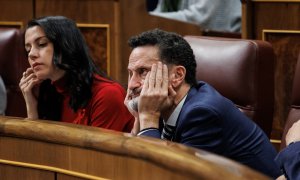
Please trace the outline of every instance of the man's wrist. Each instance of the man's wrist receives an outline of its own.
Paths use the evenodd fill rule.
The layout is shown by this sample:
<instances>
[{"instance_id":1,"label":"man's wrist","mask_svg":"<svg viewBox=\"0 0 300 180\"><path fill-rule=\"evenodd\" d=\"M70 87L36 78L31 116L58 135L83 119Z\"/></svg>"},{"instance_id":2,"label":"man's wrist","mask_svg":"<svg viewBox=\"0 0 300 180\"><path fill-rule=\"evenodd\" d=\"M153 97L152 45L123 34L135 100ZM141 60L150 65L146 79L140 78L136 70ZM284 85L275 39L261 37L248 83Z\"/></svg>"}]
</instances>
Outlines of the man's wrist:
<instances>
[{"instance_id":1,"label":"man's wrist","mask_svg":"<svg viewBox=\"0 0 300 180\"><path fill-rule=\"evenodd\" d=\"M158 128L159 126L159 121L160 113L155 113L151 114L141 113L143 114L139 114L140 128L140 129L153 128Z\"/></svg>"},{"instance_id":2,"label":"man's wrist","mask_svg":"<svg viewBox=\"0 0 300 180\"><path fill-rule=\"evenodd\" d=\"M159 130L158 128L154 128L150 127L152 128L147 128L140 130L137 134L137 136L139 136L148 131L154 131L152 130L156 131L160 131Z\"/></svg>"}]
</instances>

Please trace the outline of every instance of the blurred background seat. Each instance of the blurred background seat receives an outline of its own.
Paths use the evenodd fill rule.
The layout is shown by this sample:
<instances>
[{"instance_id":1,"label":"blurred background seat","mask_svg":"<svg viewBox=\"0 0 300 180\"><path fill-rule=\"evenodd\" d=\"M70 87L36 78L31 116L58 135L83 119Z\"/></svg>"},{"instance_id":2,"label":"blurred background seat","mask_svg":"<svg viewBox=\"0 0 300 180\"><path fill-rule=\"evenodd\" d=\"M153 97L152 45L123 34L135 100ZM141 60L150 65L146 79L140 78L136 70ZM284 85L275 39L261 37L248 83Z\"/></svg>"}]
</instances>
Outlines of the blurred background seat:
<instances>
[{"instance_id":1,"label":"blurred background seat","mask_svg":"<svg viewBox=\"0 0 300 180\"><path fill-rule=\"evenodd\" d=\"M239 109L259 125L265 132L269 138L271 134L274 108L274 64L275 58L273 50L270 44L264 41L254 40L246 40L229 38L194 36L185 36L185 39L190 43L195 55L197 63L197 70L196 74L197 80L202 80L209 83L214 87L224 96L234 102Z\"/></svg>"},{"instance_id":2,"label":"blurred background seat","mask_svg":"<svg viewBox=\"0 0 300 180\"><path fill-rule=\"evenodd\" d=\"M23 98L22 93L18 85L23 72L24 72L29 65L26 56L22 39L23 35L22 31L16 28L0 28L0 74L3 79L7 92L7 107L4 115L10 116L14 116L25 117L26 115L26 109L25 102Z\"/></svg>"}]
</instances>

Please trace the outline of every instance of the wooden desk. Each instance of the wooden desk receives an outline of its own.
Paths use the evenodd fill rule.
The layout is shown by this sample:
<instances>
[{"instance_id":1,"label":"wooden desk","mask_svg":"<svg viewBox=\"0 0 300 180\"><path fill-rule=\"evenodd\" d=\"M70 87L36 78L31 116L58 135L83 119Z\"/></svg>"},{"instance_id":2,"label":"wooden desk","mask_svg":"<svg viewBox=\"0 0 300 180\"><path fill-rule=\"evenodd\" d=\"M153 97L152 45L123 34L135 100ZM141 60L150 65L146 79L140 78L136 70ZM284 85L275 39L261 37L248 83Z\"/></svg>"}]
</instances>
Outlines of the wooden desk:
<instances>
[{"instance_id":1,"label":"wooden desk","mask_svg":"<svg viewBox=\"0 0 300 180\"><path fill-rule=\"evenodd\" d=\"M111 131L99 128L49 121L35 120L28 120L17 118L1 116L0 121L0 179L104 179L202 179L258 179L262 180L268 178L244 166L232 161L210 153L170 142L148 138L133 137L129 134Z\"/></svg>"}]
</instances>

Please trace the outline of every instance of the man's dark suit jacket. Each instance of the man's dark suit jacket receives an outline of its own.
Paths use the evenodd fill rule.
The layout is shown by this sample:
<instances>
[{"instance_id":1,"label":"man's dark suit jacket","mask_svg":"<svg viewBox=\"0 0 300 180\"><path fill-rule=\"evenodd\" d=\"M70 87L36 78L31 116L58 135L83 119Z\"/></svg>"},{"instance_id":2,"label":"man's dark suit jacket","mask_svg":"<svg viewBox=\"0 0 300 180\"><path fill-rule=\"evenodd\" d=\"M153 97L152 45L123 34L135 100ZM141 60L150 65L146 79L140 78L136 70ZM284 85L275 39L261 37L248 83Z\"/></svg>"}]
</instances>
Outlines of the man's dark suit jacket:
<instances>
[{"instance_id":1,"label":"man's dark suit jacket","mask_svg":"<svg viewBox=\"0 0 300 180\"><path fill-rule=\"evenodd\" d=\"M186 99L178 118L174 137L172 141L215 153L232 159L246 165L271 177L275 178L281 175L280 169L276 164L274 160L276 156L276 151L263 131L252 121L247 117L229 100L221 95L212 87L206 83L200 81L196 87L192 87L189 91ZM159 131L155 129L143 132L140 135L148 136L157 138L161 138L161 127Z\"/></svg>"},{"instance_id":2,"label":"man's dark suit jacket","mask_svg":"<svg viewBox=\"0 0 300 180\"><path fill-rule=\"evenodd\" d=\"M276 161L279 165L282 170L285 174L286 178L292 180L299 180L300 178L300 142L294 142L296 143L292 143L289 145L278 154L276 158Z\"/></svg>"}]
</instances>

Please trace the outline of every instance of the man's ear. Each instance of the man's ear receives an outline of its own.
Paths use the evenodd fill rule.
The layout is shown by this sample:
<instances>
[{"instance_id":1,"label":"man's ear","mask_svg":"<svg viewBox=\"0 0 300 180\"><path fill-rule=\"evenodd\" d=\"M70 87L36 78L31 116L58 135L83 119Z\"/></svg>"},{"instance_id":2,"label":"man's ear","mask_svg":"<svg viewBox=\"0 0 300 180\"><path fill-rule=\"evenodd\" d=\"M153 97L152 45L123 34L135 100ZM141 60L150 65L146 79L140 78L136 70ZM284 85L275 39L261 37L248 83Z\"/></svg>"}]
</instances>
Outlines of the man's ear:
<instances>
[{"instance_id":1,"label":"man's ear","mask_svg":"<svg viewBox=\"0 0 300 180\"><path fill-rule=\"evenodd\" d=\"M170 84L176 89L183 83L184 83L186 74L186 70L184 66L173 66L170 74L171 74L170 80Z\"/></svg>"}]
</instances>

